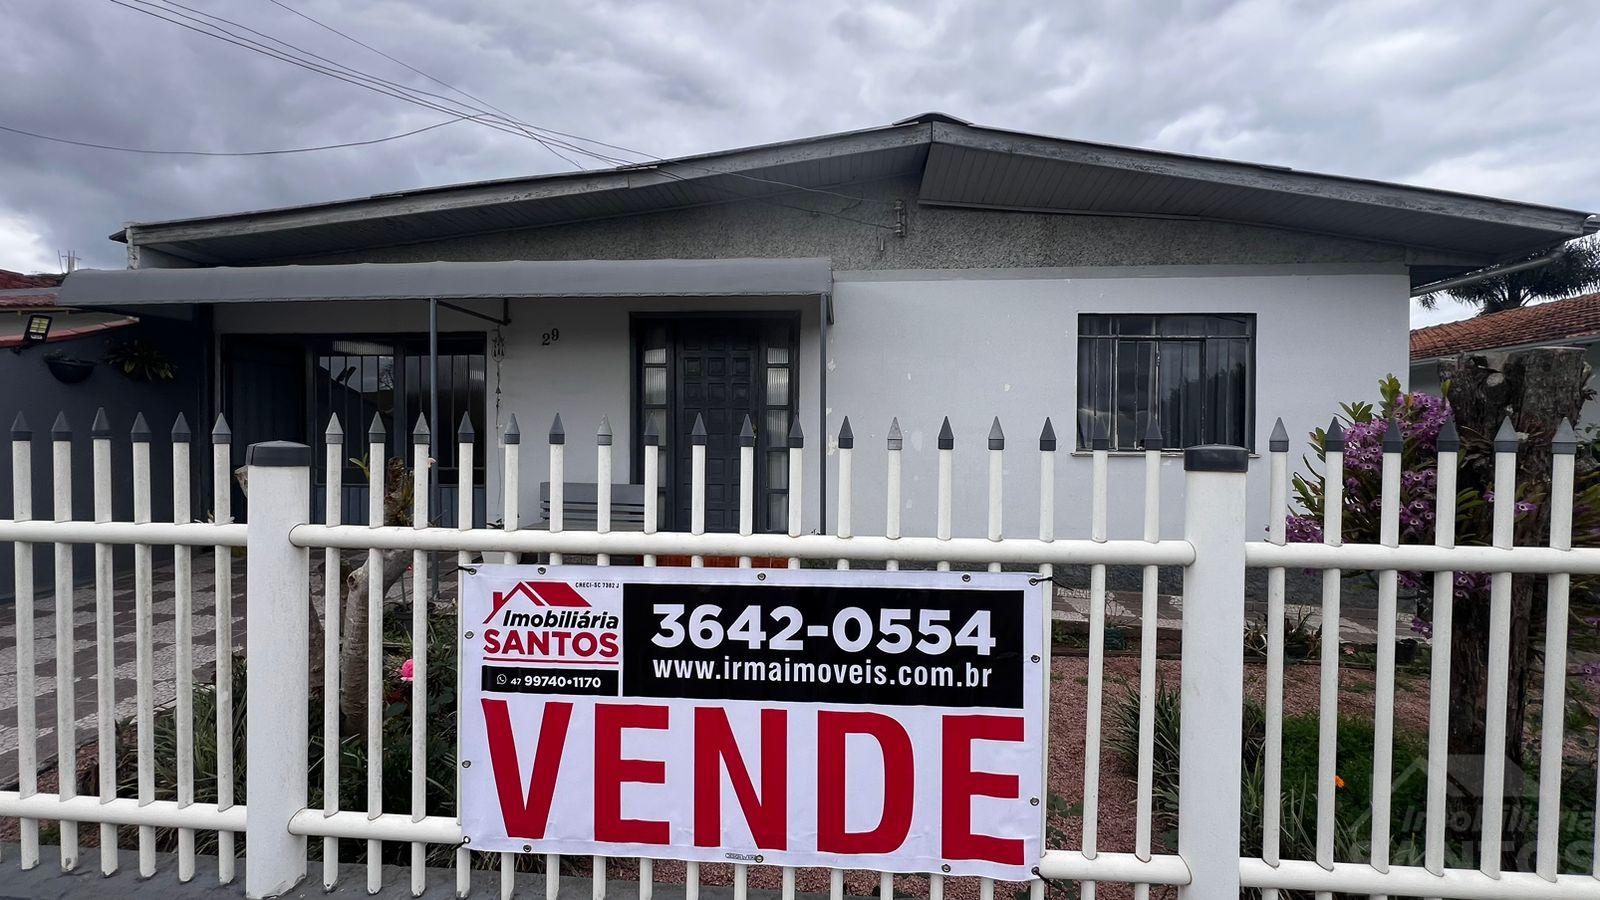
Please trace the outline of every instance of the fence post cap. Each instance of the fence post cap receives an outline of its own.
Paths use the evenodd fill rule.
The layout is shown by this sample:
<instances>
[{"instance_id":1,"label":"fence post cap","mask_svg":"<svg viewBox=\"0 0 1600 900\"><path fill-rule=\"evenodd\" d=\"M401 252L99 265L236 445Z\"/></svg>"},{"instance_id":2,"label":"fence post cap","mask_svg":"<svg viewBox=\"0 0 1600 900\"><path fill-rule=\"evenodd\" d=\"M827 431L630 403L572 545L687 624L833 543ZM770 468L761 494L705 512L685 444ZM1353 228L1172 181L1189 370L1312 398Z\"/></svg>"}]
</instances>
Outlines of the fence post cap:
<instances>
[{"instance_id":1,"label":"fence post cap","mask_svg":"<svg viewBox=\"0 0 1600 900\"><path fill-rule=\"evenodd\" d=\"M105 408L99 406L92 421L90 434L92 438L101 439L99 438L109 439L112 435L112 429Z\"/></svg>"},{"instance_id":2,"label":"fence post cap","mask_svg":"<svg viewBox=\"0 0 1600 900\"><path fill-rule=\"evenodd\" d=\"M1382 440L1382 447L1385 452L1399 452L1403 450L1404 438L1397 419L1390 418Z\"/></svg>"},{"instance_id":3,"label":"fence post cap","mask_svg":"<svg viewBox=\"0 0 1600 900\"><path fill-rule=\"evenodd\" d=\"M743 416L743 419L738 437L740 447L755 447L755 434L751 418L748 413Z\"/></svg>"},{"instance_id":4,"label":"fence post cap","mask_svg":"<svg viewBox=\"0 0 1600 900\"><path fill-rule=\"evenodd\" d=\"M1271 452L1287 452L1289 448L1289 436L1282 418L1278 417L1269 438L1269 448Z\"/></svg>"},{"instance_id":5,"label":"fence post cap","mask_svg":"<svg viewBox=\"0 0 1600 900\"><path fill-rule=\"evenodd\" d=\"M1579 441L1576 433L1568 419L1563 417L1552 439L1552 452L1558 454L1570 455L1576 453Z\"/></svg>"},{"instance_id":6,"label":"fence post cap","mask_svg":"<svg viewBox=\"0 0 1600 900\"><path fill-rule=\"evenodd\" d=\"M431 437L430 427L425 414L419 414L412 432L413 443L427 443Z\"/></svg>"},{"instance_id":7,"label":"fence post cap","mask_svg":"<svg viewBox=\"0 0 1600 900\"><path fill-rule=\"evenodd\" d=\"M171 433L171 438L174 443L189 443L192 437L191 430L186 418L182 412L179 412Z\"/></svg>"},{"instance_id":8,"label":"fence post cap","mask_svg":"<svg viewBox=\"0 0 1600 900\"><path fill-rule=\"evenodd\" d=\"M651 447L659 447L661 443L661 437L658 428L653 420L648 420L643 436L644 445Z\"/></svg>"},{"instance_id":9,"label":"fence post cap","mask_svg":"<svg viewBox=\"0 0 1600 900\"><path fill-rule=\"evenodd\" d=\"M1057 438L1051 418L1047 416L1039 437L1039 450L1043 452L1050 452L1057 450Z\"/></svg>"},{"instance_id":10,"label":"fence post cap","mask_svg":"<svg viewBox=\"0 0 1600 900\"><path fill-rule=\"evenodd\" d=\"M387 437L387 431L382 420L381 414L375 412L372 420L368 428L368 438L370 442L379 443L386 441Z\"/></svg>"},{"instance_id":11,"label":"fence post cap","mask_svg":"<svg viewBox=\"0 0 1600 900\"><path fill-rule=\"evenodd\" d=\"M1097 420L1093 425L1091 433L1091 450L1096 451L1109 451L1110 447L1110 443L1109 434L1104 423Z\"/></svg>"},{"instance_id":12,"label":"fence post cap","mask_svg":"<svg viewBox=\"0 0 1600 900\"><path fill-rule=\"evenodd\" d=\"M839 449L844 450L853 449L854 439L848 416L844 416L838 435L838 440L837 445Z\"/></svg>"},{"instance_id":13,"label":"fence post cap","mask_svg":"<svg viewBox=\"0 0 1600 900\"><path fill-rule=\"evenodd\" d=\"M953 449L954 439L953 431L948 417L946 416L943 420L940 430L937 437L937 445L939 450L949 450Z\"/></svg>"},{"instance_id":14,"label":"fence post cap","mask_svg":"<svg viewBox=\"0 0 1600 900\"><path fill-rule=\"evenodd\" d=\"M324 436L329 439L334 438L341 438L345 435L342 426L336 413L330 415L329 421L325 429ZM327 443L336 443L328 439Z\"/></svg>"},{"instance_id":15,"label":"fence post cap","mask_svg":"<svg viewBox=\"0 0 1600 900\"><path fill-rule=\"evenodd\" d=\"M787 437L787 444L790 449L799 449L804 447L804 439L799 417L797 416L793 421Z\"/></svg>"},{"instance_id":16,"label":"fence post cap","mask_svg":"<svg viewBox=\"0 0 1600 900\"><path fill-rule=\"evenodd\" d=\"M1441 427L1436 440L1436 449L1440 452L1457 452L1460 448L1460 439L1453 417L1445 420Z\"/></svg>"},{"instance_id":17,"label":"fence post cap","mask_svg":"<svg viewBox=\"0 0 1600 900\"><path fill-rule=\"evenodd\" d=\"M1227 445L1198 445L1184 449L1184 466L1186 471L1238 473L1246 473L1248 465L1248 452L1242 447Z\"/></svg>"},{"instance_id":18,"label":"fence post cap","mask_svg":"<svg viewBox=\"0 0 1600 900\"><path fill-rule=\"evenodd\" d=\"M152 433L146 421L141 412L137 414L130 430L130 440L134 443L149 443L152 437Z\"/></svg>"},{"instance_id":19,"label":"fence post cap","mask_svg":"<svg viewBox=\"0 0 1600 900\"><path fill-rule=\"evenodd\" d=\"M903 449L903 434L899 425L897 417L892 418L890 427L887 434L887 449L897 451Z\"/></svg>"},{"instance_id":20,"label":"fence post cap","mask_svg":"<svg viewBox=\"0 0 1600 900\"><path fill-rule=\"evenodd\" d=\"M464 412L457 427L457 433L458 443L470 443L475 441L476 433L469 413Z\"/></svg>"},{"instance_id":21,"label":"fence post cap","mask_svg":"<svg viewBox=\"0 0 1600 900\"><path fill-rule=\"evenodd\" d=\"M1143 441L1145 451L1159 451L1165 449L1165 439L1159 424L1154 417L1150 417Z\"/></svg>"},{"instance_id":22,"label":"fence post cap","mask_svg":"<svg viewBox=\"0 0 1600 900\"><path fill-rule=\"evenodd\" d=\"M608 417L603 415L602 420L596 432L596 440L597 446L610 446L613 444L614 436Z\"/></svg>"},{"instance_id":23,"label":"fence post cap","mask_svg":"<svg viewBox=\"0 0 1600 900\"><path fill-rule=\"evenodd\" d=\"M1514 452L1518 449L1519 440L1517 432L1508 415L1502 422L1493 439L1493 448L1495 453Z\"/></svg>"},{"instance_id":24,"label":"fence post cap","mask_svg":"<svg viewBox=\"0 0 1600 900\"><path fill-rule=\"evenodd\" d=\"M565 441L565 433L563 424L559 413L556 413L554 417L548 433L548 443L553 446L564 445Z\"/></svg>"},{"instance_id":25,"label":"fence post cap","mask_svg":"<svg viewBox=\"0 0 1600 900\"><path fill-rule=\"evenodd\" d=\"M231 429L223 415L219 414L216 419L211 434L213 444L224 444L231 443L232 435Z\"/></svg>"},{"instance_id":26,"label":"fence post cap","mask_svg":"<svg viewBox=\"0 0 1600 900\"><path fill-rule=\"evenodd\" d=\"M246 466L277 467L309 467L311 459L309 446L303 444L285 441L269 441L252 444L247 448L246 459Z\"/></svg>"},{"instance_id":27,"label":"fence post cap","mask_svg":"<svg viewBox=\"0 0 1600 900\"><path fill-rule=\"evenodd\" d=\"M516 445L520 444L520 429L516 415L513 412L509 417L503 433L503 440L506 445Z\"/></svg>"},{"instance_id":28,"label":"fence post cap","mask_svg":"<svg viewBox=\"0 0 1600 900\"><path fill-rule=\"evenodd\" d=\"M1324 452L1343 452L1346 444L1344 432L1337 418L1332 419L1324 437Z\"/></svg>"},{"instance_id":29,"label":"fence post cap","mask_svg":"<svg viewBox=\"0 0 1600 900\"><path fill-rule=\"evenodd\" d=\"M59 411L51 429L52 438L57 441L71 440L72 435L72 429L64 413Z\"/></svg>"},{"instance_id":30,"label":"fence post cap","mask_svg":"<svg viewBox=\"0 0 1600 900\"><path fill-rule=\"evenodd\" d=\"M691 445L696 446L704 446L707 444L708 434L701 414L697 413L690 433Z\"/></svg>"},{"instance_id":31,"label":"fence post cap","mask_svg":"<svg viewBox=\"0 0 1600 900\"><path fill-rule=\"evenodd\" d=\"M19 411L13 421L10 432L11 436L13 440L24 440L31 439L32 435L32 430L23 413Z\"/></svg>"},{"instance_id":32,"label":"fence post cap","mask_svg":"<svg viewBox=\"0 0 1600 900\"><path fill-rule=\"evenodd\" d=\"M991 450L1004 450L1005 437L998 417L995 417L988 435L988 448Z\"/></svg>"}]
</instances>

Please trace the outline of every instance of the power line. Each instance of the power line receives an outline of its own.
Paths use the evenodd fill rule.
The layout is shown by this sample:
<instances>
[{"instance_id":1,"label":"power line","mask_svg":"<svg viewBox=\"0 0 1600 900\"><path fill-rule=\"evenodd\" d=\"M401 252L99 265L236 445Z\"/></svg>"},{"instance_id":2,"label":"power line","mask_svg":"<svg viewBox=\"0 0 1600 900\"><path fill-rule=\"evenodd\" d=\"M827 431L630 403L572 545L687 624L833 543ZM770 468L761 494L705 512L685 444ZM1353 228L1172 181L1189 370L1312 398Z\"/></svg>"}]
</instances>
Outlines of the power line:
<instances>
[{"instance_id":1,"label":"power line","mask_svg":"<svg viewBox=\"0 0 1600 900\"><path fill-rule=\"evenodd\" d=\"M570 144L563 144L568 148L596 159L620 166L648 164L671 165L698 170L710 174L725 175L752 181L845 199L858 203L871 201L892 207L893 201L878 200L751 175L747 173L726 171L682 161L674 161L643 151L525 122L480 97L426 72L396 57L279 0L268 0L273 4L340 37L484 106L497 113L507 122L535 131L643 157L641 161L626 160L592 151ZM176 0L162 0L170 5L181 6Z\"/></svg>"},{"instance_id":2,"label":"power line","mask_svg":"<svg viewBox=\"0 0 1600 900\"><path fill-rule=\"evenodd\" d=\"M455 101L438 94L402 85L323 57L255 29L212 14L191 10L204 17L233 25L288 48L286 52L191 15L158 5L154 0L109 0L109 2L201 34L374 92L437 111L449 113L507 133L532 139L573 165L577 164L553 149L551 144L619 166L637 166L646 164L614 157L559 139L530 134L529 130L586 141L640 155L644 153L530 125L500 113L495 116L474 105ZM828 216L882 230L893 230L895 226L883 225L830 211L789 205L766 197L746 195L715 184L705 185L736 200L753 200L785 209ZM865 198L732 172L726 172L709 167L657 158L659 163L782 186L801 191L837 196L859 205ZM651 166L664 176L687 184L687 179L659 166ZM164 0L169 6L189 10L174 0ZM306 55L323 61L327 66L307 59Z\"/></svg>"},{"instance_id":3,"label":"power line","mask_svg":"<svg viewBox=\"0 0 1600 900\"><path fill-rule=\"evenodd\" d=\"M114 4L224 42L369 90L434 110L462 117L513 135L527 136L480 113L463 112L460 104L449 106L420 99L411 95L403 88L391 89L381 83L382 79L371 79L359 72L357 77L380 83L369 83L349 77L341 72L276 49L189 16L159 6L153 10L132 5L136 3L155 6L147 0L108 0ZM172 18L161 13L167 13L180 17Z\"/></svg>"},{"instance_id":4,"label":"power line","mask_svg":"<svg viewBox=\"0 0 1600 900\"><path fill-rule=\"evenodd\" d=\"M293 154L373 145L416 135L462 121L463 117L457 117L419 128L378 138L317 146L251 151L214 151L157 149L129 147L79 140L45 134L11 126L0 124L0 131L12 133L41 140L93 149L150 155L217 157L252 157Z\"/></svg>"},{"instance_id":5,"label":"power line","mask_svg":"<svg viewBox=\"0 0 1600 900\"><path fill-rule=\"evenodd\" d=\"M418 68L380 49L326 23L279 0L268 1L290 13L390 61L412 72L461 95L499 114L508 121L528 127L502 108L468 91ZM582 168L581 164L568 159L575 167Z\"/></svg>"}]
</instances>

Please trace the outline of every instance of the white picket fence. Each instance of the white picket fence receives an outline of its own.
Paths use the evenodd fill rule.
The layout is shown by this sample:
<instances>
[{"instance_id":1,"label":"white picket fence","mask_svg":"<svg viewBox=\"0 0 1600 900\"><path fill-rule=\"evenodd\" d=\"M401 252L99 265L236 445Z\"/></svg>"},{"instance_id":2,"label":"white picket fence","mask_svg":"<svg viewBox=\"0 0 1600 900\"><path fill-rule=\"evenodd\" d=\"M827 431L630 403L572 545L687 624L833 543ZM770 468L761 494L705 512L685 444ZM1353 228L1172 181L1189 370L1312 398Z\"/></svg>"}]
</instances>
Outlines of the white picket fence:
<instances>
[{"instance_id":1,"label":"white picket fence","mask_svg":"<svg viewBox=\"0 0 1600 900\"><path fill-rule=\"evenodd\" d=\"M382 805L383 584L368 586L367 772L322 768L324 807L309 808L310 591L324 592L323 694L337 698L341 681L363 673L339 671L340 550L366 550L376 569L383 550L412 551L412 635L426 634L430 558L454 552L457 562L576 555L692 558L787 558L792 569L808 561L967 566L1091 567L1081 839L1076 847L1050 848L1036 864L1039 878L1077 881L1091 898L1097 883L1128 883L1140 899L1154 886L1174 885L1182 898L1233 899L1242 888L1457 898L1600 898L1600 872L1556 874L1569 575L1600 574L1600 549L1571 549L1573 458L1569 445L1556 446L1549 548L1511 547L1516 449L1497 449L1493 547L1455 547L1449 526L1431 547L1398 544L1400 453L1384 454L1382 540L1377 546L1340 543L1342 454L1331 447L1325 458L1329 496L1323 545L1285 543L1290 445L1275 433L1270 455L1271 526L1267 541L1246 539L1245 450L1212 446L1187 450L1183 539L1159 537L1161 450L1145 451L1144 529L1136 539L1108 535L1108 451L1093 451L1089 539L1056 539L1055 436L1047 423L1038 445L1041 490L1036 538L1006 537L1002 517L1004 437L997 421L989 436L988 537L954 538L951 529L953 441L939 448L937 527L934 537L901 535L902 441L892 428L885 454L887 526L883 535L856 535L851 527L855 442L840 435L835 533L802 535L802 441L790 439L787 534L753 534L754 441L741 441L740 534L704 533L705 447L692 448L692 528L687 534L655 531L660 447L647 435L644 531L611 531L607 503L614 463L609 428L595 439L599 523L593 532L563 529L564 434L549 438L549 528L523 528L518 507L520 434L513 425L503 437L503 529L429 528L427 467L414 467L414 526L383 526L383 466L374 464L368 526L341 525L336 501L325 524L310 524L311 449L290 443L257 444L249 450L250 523L232 522L229 509L231 436L221 421L212 438L213 521L192 522L190 436L181 419L172 441L173 522L151 522L150 435L141 418L133 432L134 520L111 521L111 434L92 433L95 521L71 521L71 431L61 419L51 434L52 516L38 519L32 494L34 436L20 420L12 434L13 517L0 522L0 540L13 542L16 576L19 789L0 793L0 816L21 819L21 866L41 864L40 821L60 822L60 865L79 866L79 822L100 825L100 870L117 871L116 825L138 826L138 872L155 872L157 828L178 829L178 877L195 878L197 830L219 833L218 879L235 880L236 833L245 836L246 897L275 896L307 876L307 839L322 838L323 885L339 883L339 839L367 840L367 889L382 889L382 842L410 844L412 891L425 889L427 845L455 846L456 890L466 896L474 863L456 818L426 808L427 653L414 648L410 809L385 811ZM1511 572L1549 575L1549 623L1539 784L1538 860L1534 872L1500 871L1500 808L1504 754L1485 752L1481 860L1477 869L1448 868L1444 859L1449 653L1432 655L1425 866L1390 866L1389 803L1395 688L1396 571L1434 571L1436 588L1448 597L1452 572L1493 572L1489 749L1503 746L1506 722ZM95 797L76 792L74 704L72 544L93 544L98 742L100 771L115 771L112 630L112 546L135 547L138 796L121 797L108 777ZM1372 859L1359 863L1333 858L1341 569L1379 572ZM1285 570L1324 571L1316 859L1279 859ZM1099 850L1100 800L1107 566L1142 568L1136 835L1131 853ZM248 761L245 803L236 802L231 754L218 761L217 803L194 803L192 686L192 553L212 552L217 603L218 746L232 748L230 600L237 547L247 548ZM1177 853L1155 853L1152 833L1157 573L1162 566L1183 568L1182 710ZM1260 858L1242 858L1239 838L1246 567L1269 570L1265 850ZM153 545L175 546L178 799L156 801L152 653ZM33 543L55 547L57 791L38 791ZM1454 523L1456 452L1440 453L1437 522ZM339 498L345 438L336 420L326 434L327 498ZM501 897L531 892L511 853L500 855ZM338 787L346 777L365 777L366 809L340 809ZM322 745L340 745L337 703L326 703ZM472 479L474 444L469 425L459 450L461 479ZM1437 605L1433 640L1448 647L1450 603ZM543 891L555 900L559 860L545 858ZM639 860L639 895L652 897L652 863ZM593 897L606 896L606 865L594 860ZM381 426L369 436L374 462L388 455ZM324 553L321 584L311 584L309 553ZM426 460L429 435L420 422L412 452ZM737 866L733 894L745 900L749 871ZM928 895L942 900L945 879L930 872ZM698 897L699 866L687 870L688 898ZM833 900L845 893L842 870L829 879ZM785 900L795 893L795 872L782 872ZM879 894L891 900L896 882L882 873ZM983 879L979 896L992 900L996 885ZM470 482L456 495L470 503Z\"/></svg>"}]
</instances>

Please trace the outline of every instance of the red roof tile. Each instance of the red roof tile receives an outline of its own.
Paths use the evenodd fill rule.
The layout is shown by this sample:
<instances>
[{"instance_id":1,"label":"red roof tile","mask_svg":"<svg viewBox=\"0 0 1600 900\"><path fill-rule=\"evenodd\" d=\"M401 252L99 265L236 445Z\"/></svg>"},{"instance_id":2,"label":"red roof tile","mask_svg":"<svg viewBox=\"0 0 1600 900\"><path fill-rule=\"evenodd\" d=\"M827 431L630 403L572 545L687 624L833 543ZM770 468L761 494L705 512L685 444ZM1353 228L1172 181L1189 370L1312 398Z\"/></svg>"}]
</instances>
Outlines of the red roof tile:
<instances>
[{"instance_id":1,"label":"red roof tile","mask_svg":"<svg viewBox=\"0 0 1600 900\"><path fill-rule=\"evenodd\" d=\"M22 292L12 293L8 291L0 291L0 309L54 308L57 304L57 292L53 289L30 292Z\"/></svg>"},{"instance_id":2,"label":"red roof tile","mask_svg":"<svg viewBox=\"0 0 1600 900\"><path fill-rule=\"evenodd\" d=\"M39 274L31 275L0 269L0 290L24 289L42 287L56 287L62 283L64 276L56 274Z\"/></svg>"},{"instance_id":3,"label":"red roof tile","mask_svg":"<svg viewBox=\"0 0 1600 900\"><path fill-rule=\"evenodd\" d=\"M1410 331L1410 357L1413 361L1453 356L1462 352L1556 342L1583 337L1600 335L1600 292L1491 314Z\"/></svg>"}]
</instances>

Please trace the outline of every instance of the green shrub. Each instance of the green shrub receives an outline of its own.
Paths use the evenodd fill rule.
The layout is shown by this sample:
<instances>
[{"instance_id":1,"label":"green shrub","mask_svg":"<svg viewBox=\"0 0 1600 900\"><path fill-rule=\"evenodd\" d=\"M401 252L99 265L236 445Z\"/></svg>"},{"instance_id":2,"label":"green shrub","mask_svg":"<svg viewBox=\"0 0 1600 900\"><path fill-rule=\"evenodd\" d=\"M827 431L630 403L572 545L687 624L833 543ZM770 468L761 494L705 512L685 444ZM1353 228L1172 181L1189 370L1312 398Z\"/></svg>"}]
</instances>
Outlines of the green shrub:
<instances>
[{"instance_id":1,"label":"green shrub","mask_svg":"<svg viewBox=\"0 0 1600 900\"><path fill-rule=\"evenodd\" d=\"M1282 734L1280 858L1314 860L1316 856L1316 793L1320 718L1315 714L1284 716ZM1372 790L1373 725L1369 722L1341 716L1338 729L1335 771L1344 784L1335 790L1334 856L1341 863L1370 860L1370 801ZM1395 865L1421 865L1424 856L1427 777L1425 733L1396 724L1392 758L1390 862ZM1177 817L1180 693L1160 684L1154 696L1152 807L1157 820L1153 825L1170 848L1177 844L1172 829ZM1593 763L1569 758L1563 768L1560 868L1570 872L1589 872L1594 823L1591 807L1596 787ZM1262 704L1246 700L1242 744L1241 845L1246 856L1261 854L1265 803L1264 789L1265 717ZM1138 692L1130 685L1110 706L1108 745L1130 775L1137 772L1139 728ZM1521 793L1509 798L1504 815L1506 823L1531 822L1537 816L1536 773L1531 772ZM1479 865L1473 847L1477 835L1454 835L1447 831L1446 864L1470 869ZM1510 854L1524 871L1532 870L1531 828L1512 828L1507 833ZM1477 800L1450 800L1465 803L1464 811L1476 822Z\"/></svg>"},{"instance_id":2,"label":"green shrub","mask_svg":"<svg viewBox=\"0 0 1600 900\"><path fill-rule=\"evenodd\" d=\"M427 808L430 815L455 815L456 731L456 623L454 607L432 614L428 638L428 723L425 757ZM383 810L391 812L411 811L411 685L398 679L399 666L410 656L410 614L408 609L385 616L385 637L383 735ZM212 684L198 684L193 692L195 802L217 802L216 692ZM366 810L366 738L348 723L340 727L340 809ZM177 799L177 719L175 707L158 710L154 722L154 770L157 800ZM233 662L235 801L245 803L246 683L246 667L242 655ZM321 807L324 751L321 684L314 685L308 701L310 806ZM128 719L117 726L119 792L123 796L138 796L136 722ZM340 856L351 863L365 860L365 841L343 841ZM400 864L410 862L406 844L385 843L385 862ZM429 846L429 865L443 865L451 860L453 847ZM197 849L204 854L216 852L215 833L197 833ZM158 831L158 850L176 850L176 831ZM320 854L321 841L310 841L313 856ZM345 676L365 679L363 671Z\"/></svg>"}]
</instances>

